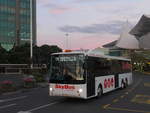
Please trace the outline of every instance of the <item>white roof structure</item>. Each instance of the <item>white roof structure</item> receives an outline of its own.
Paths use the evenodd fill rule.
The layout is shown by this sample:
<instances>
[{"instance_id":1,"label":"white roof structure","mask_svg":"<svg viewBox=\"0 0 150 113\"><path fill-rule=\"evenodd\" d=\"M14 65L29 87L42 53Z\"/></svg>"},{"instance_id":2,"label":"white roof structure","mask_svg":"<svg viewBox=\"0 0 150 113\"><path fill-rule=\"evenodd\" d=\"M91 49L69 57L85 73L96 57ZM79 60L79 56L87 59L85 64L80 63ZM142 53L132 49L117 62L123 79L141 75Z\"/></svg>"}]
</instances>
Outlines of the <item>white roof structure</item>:
<instances>
[{"instance_id":1,"label":"white roof structure","mask_svg":"<svg viewBox=\"0 0 150 113\"><path fill-rule=\"evenodd\" d=\"M150 49L150 31L148 34L144 35L141 37L140 37L139 41L140 45L139 43L140 48L149 49Z\"/></svg>"},{"instance_id":2,"label":"white roof structure","mask_svg":"<svg viewBox=\"0 0 150 113\"><path fill-rule=\"evenodd\" d=\"M125 49L139 49L139 43L137 39L135 38L136 37L130 34L129 33L129 32L131 29L129 22L126 22L126 23L123 28L122 33L121 33L119 38L116 44L117 47Z\"/></svg>"},{"instance_id":3,"label":"white roof structure","mask_svg":"<svg viewBox=\"0 0 150 113\"><path fill-rule=\"evenodd\" d=\"M150 15L143 15L139 21L136 25L130 32L130 34L137 36L135 37L138 38L139 38L144 35L148 33L149 31L150 33Z\"/></svg>"},{"instance_id":4,"label":"white roof structure","mask_svg":"<svg viewBox=\"0 0 150 113\"><path fill-rule=\"evenodd\" d=\"M89 54L98 54L103 55L108 54L108 49L106 48L102 48L98 47L92 50L90 50L86 53Z\"/></svg>"},{"instance_id":5,"label":"white roof structure","mask_svg":"<svg viewBox=\"0 0 150 113\"><path fill-rule=\"evenodd\" d=\"M130 32L130 34L135 35L133 36L137 36L136 37L139 41L139 47L145 49L150 49L150 43L149 45L150 41L150 15L143 15L137 24Z\"/></svg>"}]
</instances>

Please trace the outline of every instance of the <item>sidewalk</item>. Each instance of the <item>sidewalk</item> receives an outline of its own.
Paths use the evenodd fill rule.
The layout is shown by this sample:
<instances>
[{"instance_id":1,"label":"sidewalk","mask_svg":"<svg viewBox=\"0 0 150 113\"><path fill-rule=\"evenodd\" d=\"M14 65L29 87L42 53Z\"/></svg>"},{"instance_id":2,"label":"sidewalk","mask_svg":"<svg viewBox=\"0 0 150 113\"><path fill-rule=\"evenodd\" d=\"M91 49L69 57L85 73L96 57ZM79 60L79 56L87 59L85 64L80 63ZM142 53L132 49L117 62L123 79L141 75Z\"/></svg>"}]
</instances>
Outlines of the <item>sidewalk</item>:
<instances>
[{"instance_id":1,"label":"sidewalk","mask_svg":"<svg viewBox=\"0 0 150 113\"><path fill-rule=\"evenodd\" d=\"M39 88L44 88L48 87L48 83L46 82L42 82L44 83L37 83L37 86L32 88L22 88L16 91L3 93L0 93L0 95L8 95L22 93L29 92L35 90Z\"/></svg>"},{"instance_id":2,"label":"sidewalk","mask_svg":"<svg viewBox=\"0 0 150 113\"><path fill-rule=\"evenodd\" d=\"M42 87L43 88L48 86L50 84L48 82L45 82L41 83L37 83L37 87Z\"/></svg>"}]
</instances>

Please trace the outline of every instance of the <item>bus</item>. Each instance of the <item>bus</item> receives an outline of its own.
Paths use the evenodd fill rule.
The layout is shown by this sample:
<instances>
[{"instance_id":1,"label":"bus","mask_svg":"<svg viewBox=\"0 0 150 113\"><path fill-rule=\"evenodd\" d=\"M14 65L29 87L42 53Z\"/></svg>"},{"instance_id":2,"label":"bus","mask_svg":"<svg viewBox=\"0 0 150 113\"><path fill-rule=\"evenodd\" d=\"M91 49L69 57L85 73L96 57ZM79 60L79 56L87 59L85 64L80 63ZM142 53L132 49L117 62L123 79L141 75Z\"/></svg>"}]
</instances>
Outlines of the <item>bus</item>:
<instances>
[{"instance_id":1,"label":"bus","mask_svg":"<svg viewBox=\"0 0 150 113\"><path fill-rule=\"evenodd\" d=\"M77 98L88 99L94 97L99 97L103 94L114 90L120 88L125 88L132 83L132 75L131 64L131 60L129 59L118 57L111 56L89 52L81 52L77 51L79 52L66 52L56 53L52 54L51 61L50 71L49 90L49 95L52 96L60 96Z\"/></svg>"}]
</instances>

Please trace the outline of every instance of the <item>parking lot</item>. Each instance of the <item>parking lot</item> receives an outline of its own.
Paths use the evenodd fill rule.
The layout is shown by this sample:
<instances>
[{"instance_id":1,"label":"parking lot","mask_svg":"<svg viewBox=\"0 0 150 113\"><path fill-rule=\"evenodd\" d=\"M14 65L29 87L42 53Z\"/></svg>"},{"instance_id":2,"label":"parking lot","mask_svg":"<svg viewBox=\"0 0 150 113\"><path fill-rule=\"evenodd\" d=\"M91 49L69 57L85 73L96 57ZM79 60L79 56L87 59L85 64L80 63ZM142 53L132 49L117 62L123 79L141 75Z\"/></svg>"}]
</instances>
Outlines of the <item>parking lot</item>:
<instances>
[{"instance_id":1,"label":"parking lot","mask_svg":"<svg viewBox=\"0 0 150 113\"><path fill-rule=\"evenodd\" d=\"M105 109L109 111L118 111L127 113L129 112L142 113L146 113L150 112L150 76L140 75L142 74L136 74L138 75L133 77L135 78L134 80L134 84L129 88L128 88L119 96L110 103L104 106L104 110Z\"/></svg>"},{"instance_id":2,"label":"parking lot","mask_svg":"<svg viewBox=\"0 0 150 113\"><path fill-rule=\"evenodd\" d=\"M0 113L86 113L114 113L118 112L125 113L150 113L150 75L146 75L139 73L135 72L133 77L134 79L134 83L130 86L125 89L121 90L120 89L106 94L104 95L100 98L99 99L95 98L87 100L77 99L68 98L62 97L49 97L48 94L48 87L44 88L38 88L34 89L31 91L22 93L18 93L2 95L0 97Z\"/></svg>"}]
</instances>

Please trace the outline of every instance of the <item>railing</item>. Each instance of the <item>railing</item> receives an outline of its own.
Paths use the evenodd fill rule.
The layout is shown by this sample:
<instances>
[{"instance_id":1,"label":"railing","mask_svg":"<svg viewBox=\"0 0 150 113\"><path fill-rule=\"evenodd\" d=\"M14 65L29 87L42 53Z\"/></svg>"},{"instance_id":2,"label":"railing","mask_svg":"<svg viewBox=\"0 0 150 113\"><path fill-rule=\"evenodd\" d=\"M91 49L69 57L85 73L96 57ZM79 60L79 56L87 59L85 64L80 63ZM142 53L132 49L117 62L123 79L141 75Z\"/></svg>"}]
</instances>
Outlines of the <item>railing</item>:
<instances>
[{"instance_id":1,"label":"railing","mask_svg":"<svg viewBox=\"0 0 150 113\"><path fill-rule=\"evenodd\" d=\"M0 74L19 74L26 73L27 71L27 73L31 71L30 65L26 64L0 64ZM36 64L35 63L32 70L46 69L47 68L45 64L40 65Z\"/></svg>"}]
</instances>

